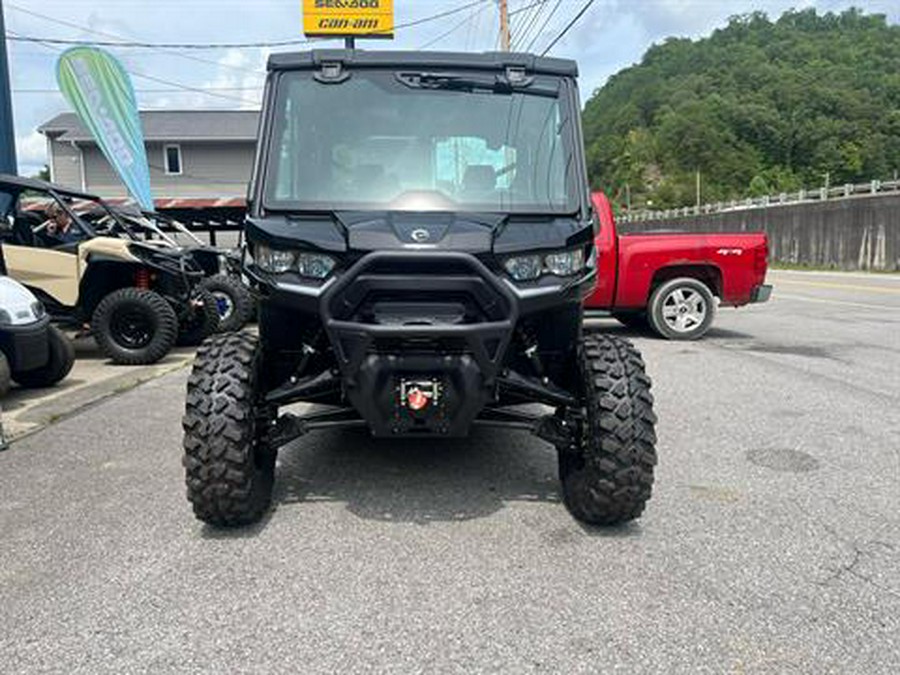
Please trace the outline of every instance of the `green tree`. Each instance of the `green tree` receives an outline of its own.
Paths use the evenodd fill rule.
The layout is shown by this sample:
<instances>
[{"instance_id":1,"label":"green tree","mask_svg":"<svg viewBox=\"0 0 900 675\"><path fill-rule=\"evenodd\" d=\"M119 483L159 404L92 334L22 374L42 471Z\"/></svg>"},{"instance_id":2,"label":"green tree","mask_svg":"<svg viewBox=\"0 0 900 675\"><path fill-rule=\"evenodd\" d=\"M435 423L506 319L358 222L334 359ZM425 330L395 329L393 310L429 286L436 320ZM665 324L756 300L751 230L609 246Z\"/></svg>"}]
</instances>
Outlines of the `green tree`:
<instances>
[{"instance_id":1,"label":"green tree","mask_svg":"<svg viewBox=\"0 0 900 675\"><path fill-rule=\"evenodd\" d=\"M833 184L891 177L900 169L900 26L889 24L883 15L866 13L858 9L820 14L813 8L786 12L774 21L760 11L731 18L728 25L699 40L670 39L649 49L639 64L616 74L588 100L584 112L587 161L593 187L605 189L615 200L623 201L625 185L635 205L652 201L656 207L694 204L696 171L702 172L704 200L713 201L819 186L827 172Z\"/></svg>"}]
</instances>

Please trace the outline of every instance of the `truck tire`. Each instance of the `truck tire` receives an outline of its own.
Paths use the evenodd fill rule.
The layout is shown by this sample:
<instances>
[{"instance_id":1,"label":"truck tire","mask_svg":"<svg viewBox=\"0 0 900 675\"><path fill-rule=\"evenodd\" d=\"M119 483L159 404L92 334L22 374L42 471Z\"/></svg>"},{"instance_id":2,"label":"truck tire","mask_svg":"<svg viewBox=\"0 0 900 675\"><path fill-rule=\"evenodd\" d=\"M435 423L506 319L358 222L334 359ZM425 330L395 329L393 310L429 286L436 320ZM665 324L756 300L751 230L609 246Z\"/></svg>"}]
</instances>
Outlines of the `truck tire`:
<instances>
[{"instance_id":1,"label":"truck tire","mask_svg":"<svg viewBox=\"0 0 900 675\"><path fill-rule=\"evenodd\" d=\"M704 335L712 325L716 308L714 296L706 284L694 278L685 277L673 279L664 283L655 290L651 296L648 307L648 317L651 326L658 335L673 340L695 340Z\"/></svg>"},{"instance_id":2,"label":"truck tire","mask_svg":"<svg viewBox=\"0 0 900 675\"><path fill-rule=\"evenodd\" d=\"M639 352L629 341L611 336L597 334L584 337L578 351L579 366L584 399L585 415L581 437L574 446L559 448L559 465L565 505L574 517L589 524L613 525L639 518L651 496L656 460L653 400L650 390L651 384Z\"/></svg>"},{"instance_id":3,"label":"truck tire","mask_svg":"<svg viewBox=\"0 0 900 675\"><path fill-rule=\"evenodd\" d=\"M179 331L176 343L180 346L198 346L207 338L215 333L219 327L219 316L214 297L207 290L197 289L193 299L198 300L203 304L196 307L191 307L187 319L179 323Z\"/></svg>"},{"instance_id":4,"label":"truck tire","mask_svg":"<svg viewBox=\"0 0 900 675\"><path fill-rule=\"evenodd\" d=\"M186 473L187 495L199 520L218 527L240 526L256 522L265 514L271 502L276 452L267 442L268 416L261 414L257 385L261 362L261 348L257 337L243 332L212 336L198 351L188 383L186 409L183 419L184 451L183 463Z\"/></svg>"},{"instance_id":5,"label":"truck tire","mask_svg":"<svg viewBox=\"0 0 900 675\"><path fill-rule=\"evenodd\" d=\"M199 287L209 292L213 296L219 317L219 332L234 332L242 329L253 317L255 310L255 304L254 299L248 288L241 282L240 278L222 274L217 274L203 280Z\"/></svg>"},{"instance_id":6,"label":"truck tire","mask_svg":"<svg viewBox=\"0 0 900 675\"><path fill-rule=\"evenodd\" d=\"M75 361L75 353L74 348L69 338L53 325L48 327L49 353L49 358L46 364L39 368L13 373L13 379L23 387L34 388L50 387L64 379L70 373Z\"/></svg>"},{"instance_id":7,"label":"truck tire","mask_svg":"<svg viewBox=\"0 0 900 675\"><path fill-rule=\"evenodd\" d=\"M166 356L174 345L178 332L178 321L175 312L165 299L153 291L129 287L109 293L98 305L93 314L92 327L95 338L102 351L115 363L125 365L145 365L154 363Z\"/></svg>"},{"instance_id":8,"label":"truck tire","mask_svg":"<svg viewBox=\"0 0 900 675\"><path fill-rule=\"evenodd\" d=\"M4 353L0 352L0 398L5 397L9 392L11 388L12 382L9 363L7 358Z\"/></svg>"}]
</instances>

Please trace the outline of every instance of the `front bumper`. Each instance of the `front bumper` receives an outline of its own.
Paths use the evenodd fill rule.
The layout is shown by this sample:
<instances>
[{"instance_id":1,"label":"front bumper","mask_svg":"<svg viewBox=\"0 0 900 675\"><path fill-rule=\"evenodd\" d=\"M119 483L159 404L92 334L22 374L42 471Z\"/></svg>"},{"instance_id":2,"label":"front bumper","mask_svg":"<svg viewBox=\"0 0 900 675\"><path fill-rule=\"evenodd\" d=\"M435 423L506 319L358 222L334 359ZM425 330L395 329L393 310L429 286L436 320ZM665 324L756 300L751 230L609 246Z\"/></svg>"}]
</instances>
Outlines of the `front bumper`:
<instances>
[{"instance_id":1,"label":"front bumper","mask_svg":"<svg viewBox=\"0 0 900 675\"><path fill-rule=\"evenodd\" d=\"M321 293L320 316L336 356L344 384L345 395L375 436L420 435L464 436L482 407L493 398L497 376L516 326L520 306L513 292L476 257L462 253L372 252L361 259ZM414 412L406 408L399 393L406 379L432 378L438 382L442 398L426 410Z\"/></svg>"},{"instance_id":2,"label":"front bumper","mask_svg":"<svg viewBox=\"0 0 900 675\"><path fill-rule=\"evenodd\" d=\"M31 324L20 326L6 326L0 329L0 349L6 356L12 372L23 372L44 366L49 359L49 317L45 317Z\"/></svg>"},{"instance_id":3,"label":"front bumper","mask_svg":"<svg viewBox=\"0 0 900 675\"><path fill-rule=\"evenodd\" d=\"M268 279L257 270L248 270L261 289L264 303L318 315L335 356L344 395L375 436L465 436L483 408L497 400L498 385L513 337L522 316L569 304L578 308L587 289L593 285L593 271L569 281L547 279L545 284L521 289L471 254L455 252L377 251L366 254L339 275L318 286L306 286L289 279ZM420 412L410 410L400 393L411 382L433 381L441 399Z\"/></svg>"},{"instance_id":4,"label":"front bumper","mask_svg":"<svg viewBox=\"0 0 900 675\"><path fill-rule=\"evenodd\" d=\"M755 287L752 291L750 302L753 303L762 303L766 302L770 299L773 289L773 285L764 284Z\"/></svg>"}]
</instances>

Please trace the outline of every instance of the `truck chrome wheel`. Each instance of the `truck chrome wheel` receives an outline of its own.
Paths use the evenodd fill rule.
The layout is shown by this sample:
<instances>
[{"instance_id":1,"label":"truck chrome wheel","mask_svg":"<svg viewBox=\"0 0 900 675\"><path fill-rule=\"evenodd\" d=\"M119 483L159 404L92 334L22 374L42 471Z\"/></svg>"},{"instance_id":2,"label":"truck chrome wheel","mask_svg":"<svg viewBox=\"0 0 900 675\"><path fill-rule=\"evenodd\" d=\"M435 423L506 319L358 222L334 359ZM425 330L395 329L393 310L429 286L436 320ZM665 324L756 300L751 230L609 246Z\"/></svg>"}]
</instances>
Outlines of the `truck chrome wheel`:
<instances>
[{"instance_id":1,"label":"truck chrome wheel","mask_svg":"<svg viewBox=\"0 0 900 675\"><path fill-rule=\"evenodd\" d=\"M716 308L714 296L710 288L698 279L685 277L669 280L654 290L649 303L647 317L654 331L665 338L676 340L692 340L700 337L707 332L713 321Z\"/></svg>"},{"instance_id":2,"label":"truck chrome wheel","mask_svg":"<svg viewBox=\"0 0 900 675\"><path fill-rule=\"evenodd\" d=\"M695 289L680 287L672 290L664 299L662 305L662 315L667 325L673 330L679 333L688 333L702 325L706 318L708 310L707 302Z\"/></svg>"}]
</instances>

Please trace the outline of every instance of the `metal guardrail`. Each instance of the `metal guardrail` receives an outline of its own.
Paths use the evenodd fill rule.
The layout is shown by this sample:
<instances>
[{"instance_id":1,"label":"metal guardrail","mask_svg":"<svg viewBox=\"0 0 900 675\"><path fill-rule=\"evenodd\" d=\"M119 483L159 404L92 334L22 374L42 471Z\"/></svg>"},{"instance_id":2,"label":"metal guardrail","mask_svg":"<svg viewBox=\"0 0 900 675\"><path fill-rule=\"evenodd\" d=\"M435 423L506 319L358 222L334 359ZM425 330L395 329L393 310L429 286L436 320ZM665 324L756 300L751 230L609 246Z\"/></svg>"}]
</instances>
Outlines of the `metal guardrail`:
<instances>
[{"instance_id":1,"label":"metal guardrail","mask_svg":"<svg viewBox=\"0 0 900 675\"><path fill-rule=\"evenodd\" d=\"M900 192L900 180L884 181L874 180L867 183L845 185L828 188L824 187L812 190L801 190L797 192L713 203L696 206L662 210L642 210L623 214L616 219L621 223L637 222L721 213L741 210L826 201L865 195L873 195L885 193Z\"/></svg>"}]
</instances>

